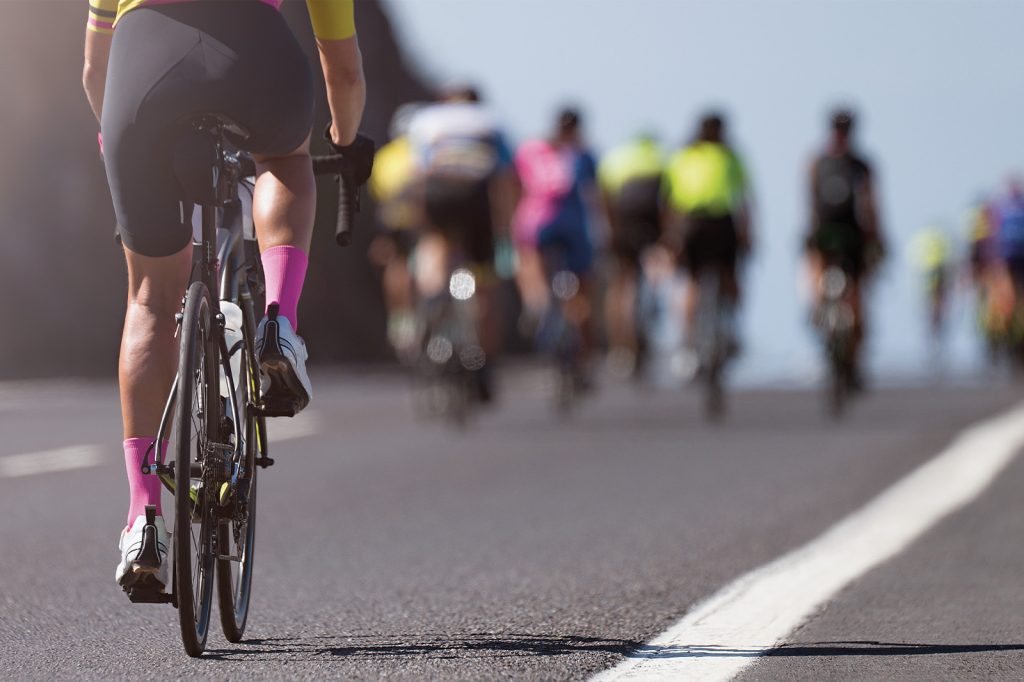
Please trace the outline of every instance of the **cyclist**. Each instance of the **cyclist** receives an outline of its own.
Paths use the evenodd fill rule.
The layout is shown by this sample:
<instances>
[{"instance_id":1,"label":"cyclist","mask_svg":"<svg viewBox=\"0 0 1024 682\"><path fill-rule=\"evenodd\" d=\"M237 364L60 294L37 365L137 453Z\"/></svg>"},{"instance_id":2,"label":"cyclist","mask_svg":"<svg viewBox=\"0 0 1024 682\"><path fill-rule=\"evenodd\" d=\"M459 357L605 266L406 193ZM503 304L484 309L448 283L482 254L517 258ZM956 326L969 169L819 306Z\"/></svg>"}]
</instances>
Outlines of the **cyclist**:
<instances>
[{"instance_id":1,"label":"cyclist","mask_svg":"<svg viewBox=\"0 0 1024 682\"><path fill-rule=\"evenodd\" d=\"M590 328L589 277L594 259L588 216L588 205L595 190L596 161L583 145L580 113L574 108L566 108L558 113L554 134L550 138L525 142L517 150L515 162L523 187L523 194L513 218L513 236L519 259L517 278L527 326L533 326L541 320L551 304L545 253L552 249L560 252L561 266L575 274L579 281L578 289L565 306L566 318L580 333L583 344L581 361L585 366L590 347ZM585 367L581 366L580 385L586 384Z\"/></svg>"},{"instance_id":2,"label":"cyclist","mask_svg":"<svg viewBox=\"0 0 1024 682\"><path fill-rule=\"evenodd\" d=\"M689 279L685 305L686 334L691 346L696 340L694 336L699 299L701 275L710 269L718 272L723 305L734 309L740 298L737 264L739 255L749 251L751 244L750 193L747 173L739 156L725 141L725 119L719 113L710 113L701 118L696 141L671 156L667 166L665 188L665 244L675 253L680 264L687 270ZM736 339L728 339L734 350Z\"/></svg>"},{"instance_id":3,"label":"cyclist","mask_svg":"<svg viewBox=\"0 0 1024 682\"><path fill-rule=\"evenodd\" d=\"M378 207L377 216L381 231L371 244L369 253L372 262L381 268L385 302L388 313L387 336L400 359L409 360L415 341L414 292L409 266L409 259L414 247L423 221L422 196L422 184L416 157L408 132L409 125L420 105L409 104L399 107L393 117L390 130L391 140L377 151L368 187Z\"/></svg>"},{"instance_id":4,"label":"cyclist","mask_svg":"<svg viewBox=\"0 0 1024 682\"><path fill-rule=\"evenodd\" d=\"M230 118L246 132L237 145L252 153L258 167L253 214L262 253L268 306L276 303L281 313L261 320L256 343L264 372L264 396L301 409L311 396L304 343L296 334L296 309L304 278L315 209L315 188L309 152L314 109L312 73L305 55L277 9L280 0L179 2L136 0L90 0L83 83L91 108L100 122L103 157L128 270L128 300L119 364L125 460L130 492L127 526L120 535L121 560L114 576L123 588L145 583L161 589L167 585L167 533L161 516L157 520L160 567L139 565L146 505L154 505L160 514L160 484L157 476L144 476L139 470L148 450L168 445L154 442L165 399L176 372L175 318L189 277L192 255L191 207L182 203L171 162L177 132L189 117L213 112ZM325 77L332 121L327 133L329 141L369 173L373 144L357 135L366 96L351 0L307 0Z\"/></svg>"},{"instance_id":5,"label":"cyclist","mask_svg":"<svg viewBox=\"0 0 1024 682\"><path fill-rule=\"evenodd\" d=\"M479 338L488 361L475 371L480 401L487 403L492 399L492 361L501 346L501 319L497 297L497 276L495 270L495 239L497 231L507 229L518 190L511 150L496 118L482 103L480 93L472 86L458 85L443 91L439 102L420 110L410 123L409 136L422 173L426 235L418 243L416 256L418 293L429 298L448 285L447 275L455 261L460 259L471 267L475 274Z\"/></svg>"},{"instance_id":6,"label":"cyclist","mask_svg":"<svg viewBox=\"0 0 1024 682\"><path fill-rule=\"evenodd\" d=\"M864 279L878 264L884 251L875 195L874 179L870 166L853 148L852 135L855 125L854 113L847 109L838 109L831 115L831 139L825 152L813 161L810 176L811 219L806 243L811 277L821 296L822 275L829 265L840 266L850 280L850 302L854 315L852 387L860 388L859 353L865 337L862 292Z\"/></svg>"},{"instance_id":7,"label":"cyclist","mask_svg":"<svg viewBox=\"0 0 1024 682\"><path fill-rule=\"evenodd\" d=\"M988 213L993 229L989 246L993 257L987 272L989 319L993 329L1004 335L1011 344L1016 345L1024 332L1019 328L1020 322L1017 318L1024 292L1024 187L1018 179L1014 178L1009 181L1006 192L989 205Z\"/></svg>"},{"instance_id":8,"label":"cyclist","mask_svg":"<svg viewBox=\"0 0 1024 682\"><path fill-rule=\"evenodd\" d=\"M945 323L949 289L950 264L950 244L946 234L940 227L927 227L916 235L913 243L915 264L924 277L928 304L929 331L934 342L938 342L942 335Z\"/></svg>"},{"instance_id":9,"label":"cyclist","mask_svg":"<svg viewBox=\"0 0 1024 682\"><path fill-rule=\"evenodd\" d=\"M660 195L665 165L664 153L652 135L643 134L609 152L602 158L598 170L602 201L611 231L612 250L615 255L616 268L607 293L606 304L611 366L637 371L641 364L642 339L638 338L636 308L638 277L641 270L641 255L659 240L661 233L660 215L661 205Z\"/></svg>"},{"instance_id":10,"label":"cyclist","mask_svg":"<svg viewBox=\"0 0 1024 682\"><path fill-rule=\"evenodd\" d=\"M1001 297L998 292L1002 278L999 273L1000 267L996 245L995 218L993 211L993 203L986 198L980 198L969 209L966 216L966 223L969 245L969 261L971 280L976 292L978 308L978 320L991 360L996 359L1000 344L1008 328L1008 317L1000 311L1006 306L1000 304Z\"/></svg>"}]
</instances>

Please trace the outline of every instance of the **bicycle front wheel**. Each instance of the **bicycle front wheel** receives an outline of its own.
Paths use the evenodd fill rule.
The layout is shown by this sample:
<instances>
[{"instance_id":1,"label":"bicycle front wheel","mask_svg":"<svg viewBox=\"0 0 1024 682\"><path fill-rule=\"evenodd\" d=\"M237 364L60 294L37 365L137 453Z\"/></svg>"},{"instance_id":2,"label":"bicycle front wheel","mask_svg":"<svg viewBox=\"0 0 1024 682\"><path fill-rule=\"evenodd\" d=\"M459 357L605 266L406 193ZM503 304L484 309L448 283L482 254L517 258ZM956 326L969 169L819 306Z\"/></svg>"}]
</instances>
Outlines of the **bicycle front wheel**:
<instances>
[{"instance_id":1,"label":"bicycle front wheel","mask_svg":"<svg viewBox=\"0 0 1024 682\"><path fill-rule=\"evenodd\" d=\"M193 657L201 655L205 648L212 609L215 557L214 538L215 524L213 516L214 500L212 496L215 485L211 463L211 443L217 442L219 397L216 387L218 353L209 293L204 283L196 282L188 290L181 330L177 408L175 419L175 497L174 557L175 587L182 639L186 652Z\"/></svg>"},{"instance_id":2,"label":"bicycle front wheel","mask_svg":"<svg viewBox=\"0 0 1024 682\"><path fill-rule=\"evenodd\" d=\"M226 506L227 518L222 518L218 531L217 587L222 629L227 640L234 643L242 641L248 617L252 586L257 482L257 460L267 455L267 436L265 419L255 413L254 406L258 399L260 377L254 349L255 327L252 300L243 300L240 306L243 312L243 344L230 352L240 354L234 399L243 424L238 433L243 440L241 447L241 461L236 462L238 476ZM230 359L224 359L225 372L230 372Z\"/></svg>"}]
</instances>

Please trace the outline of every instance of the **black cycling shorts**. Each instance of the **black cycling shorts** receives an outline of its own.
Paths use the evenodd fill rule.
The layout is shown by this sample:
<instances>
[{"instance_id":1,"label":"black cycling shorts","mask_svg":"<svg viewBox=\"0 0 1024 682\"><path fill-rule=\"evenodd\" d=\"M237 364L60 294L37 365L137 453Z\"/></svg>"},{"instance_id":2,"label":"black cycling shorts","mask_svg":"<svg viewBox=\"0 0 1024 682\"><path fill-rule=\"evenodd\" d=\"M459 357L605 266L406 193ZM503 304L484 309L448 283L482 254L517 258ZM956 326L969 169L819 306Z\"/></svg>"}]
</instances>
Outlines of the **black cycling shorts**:
<instances>
[{"instance_id":1,"label":"black cycling shorts","mask_svg":"<svg viewBox=\"0 0 1024 682\"><path fill-rule=\"evenodd\" d=\"M424 205L427 222L450 242L463 250L464 256L476 266L493 267L495 254L493 221L489 193L489 179L469 179L440 175L426 177L424 189Z\"/></svg>"},{"instance_id":2,"label":"black cycling shorts","mask_svg":"<svg viewBox=\"0 0 1024 682\"><path fill-rule=\"evenodd\" d=\"M679 229L682 233L680 246L679 261L691 274L696 275L711 267L734 269L738 258L738 235L732 216L695 216L684 219Z\"/></svg>"},{"instance_id":3,"label":"black cycling shorts","mask_svg":"<svg viewBox=\"0 0 1024 682\"><path fill-rule=\"evenodd\" d=\"M661 235L660 200L661 183L659 178L639 179L628 182L620 191L612 209L615 213L617 228L612 240L613 250L622 262L629 265L635 269L639 269L640 257L644 250L658 241Z\"/></svg>"},{"instance_id":4,"label":"black cycling shorts","mask_svg":"<svg viewBox=\"0 0 1024 682\"><path fill-rule=\"evenodd\" d=\"M127 12L118 22L112 43L101 122L106 170L122 243L132 251L152 258L172 255L190 244L192 205L184 203L171 163L177 133L190 117L213 112L230 118L247 132L248 139L235 141L241 149L260 154L287 154L299 148L311 131L314 111L313 80L309 62L280 13L260 0L207 0L163 5L144 6Z\"/></svg>"},{"instance_id":5,"label":"black cycling shorts","mask_svg":"<svg viewBox=\"0 0 1024 682\"><path fill-rule=\"evenodd\" d=\"M841 267L846 273L858 280L862 276L866 268L866 238L862 229L854 223L823 223L816 226L811 236L809 245L811 249L819 253L827 263Z\"/></svg>"}]
</instances>

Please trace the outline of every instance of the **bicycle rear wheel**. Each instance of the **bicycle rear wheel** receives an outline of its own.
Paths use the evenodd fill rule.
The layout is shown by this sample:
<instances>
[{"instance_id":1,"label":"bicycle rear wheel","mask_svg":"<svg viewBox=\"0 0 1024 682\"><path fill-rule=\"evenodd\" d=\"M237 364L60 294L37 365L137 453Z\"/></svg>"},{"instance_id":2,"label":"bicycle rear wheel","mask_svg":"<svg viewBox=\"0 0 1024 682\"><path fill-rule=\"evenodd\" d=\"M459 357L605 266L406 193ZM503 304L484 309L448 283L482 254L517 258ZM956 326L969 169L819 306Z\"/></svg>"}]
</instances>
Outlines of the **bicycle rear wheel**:
<instances>
[{"instance_id":1,"label":"bicycle rear wheel","mask_svg":"<svg viewBox=\"0 0 1024 682\"><path fill-rule=\"evenodd\" d=\"M847 342L840 334L831 341L830 360L830 374L828 388L828 403L830 415L834 418L841 418L845 410L849 395L849 381L852 370L851 361L848 356Z\"/></svg>"},{"instance_id":2,"label":"bicycle rear wheel","mask_svg":"<svg viewBox=\"0 0 1024 682\"><path fill-rule=\"evenodd\" d=\"M722 383L722 368L716 359L715 363L707 369L707 374L705 378L706 385L705 404L705 414L708 419L712 421L718 421L725 417L726 407L725 392Z\"/></svg>"},{"instance_id":3,"label":"bicycle rear wheel","mask_svg":"<svg viewBox=\"0 0 1024 682\"><path fill-rule=\"evenodd\" d=\"M193 657L201 655L205 648L211 615L214 579L214 537L213 500L211 496L214 486L213 472L210 466L210 444L215 442L219 429L219 397L216 389L217 353L209 292L202 282L194 282L188 290L181 330L177 408L175 419L175 506L174 553L175 587L182 640L186 652Z\"/></svg>"},{"instance_id":4,"label":"bicycle rear wheel","mask_svg":"<svg viewBox=\"0 0 1024 682\"><path fill-rule=\"evenodd\" d=\"M241 307L243 314L243 342L241 347L228 352L241 354L234 398L243 422L240 434L244 440L241 451L243 455L236 484L231 493L226 511L227 518L222 518L218 528L217 588L222 629L227 640L236 643L242 640L248 618L252 584L257 482L257 460L267 453L266 426L265 419L255 414L253 408L258 396L260 376L254 350L255 326L252 301L243 299ZM230 371L230 360L225 360L225 371Z\"/></svg>"}]
</instances>

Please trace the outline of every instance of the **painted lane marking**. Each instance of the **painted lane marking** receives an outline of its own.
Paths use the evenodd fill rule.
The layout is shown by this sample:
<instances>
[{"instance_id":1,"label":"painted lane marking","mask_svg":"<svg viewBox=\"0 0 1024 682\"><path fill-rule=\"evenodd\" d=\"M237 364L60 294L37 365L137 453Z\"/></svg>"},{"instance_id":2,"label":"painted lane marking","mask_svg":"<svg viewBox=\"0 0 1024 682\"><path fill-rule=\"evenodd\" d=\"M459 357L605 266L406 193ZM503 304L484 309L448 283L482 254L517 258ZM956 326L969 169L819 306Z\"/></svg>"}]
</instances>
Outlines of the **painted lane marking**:
<instances>
[{"instance_id":1,"label":"painted lane marking","mask_svg":"<svg viewBox=\"0 0 1024 682\"><path fill-rule=\"evenodd\" d=\"M12 455L0 458L0 478L11 478L97 466L107 461L103 447L91 445L78 445L44 451Z\"/></svg>"},{"instance_id":2,"label":"painted lane marking","mask_svg":"<svg viewBox=\"0 0 1024 682\"><path fill-rule=\"evenodd\" d=\"M109 448L99 445L75 445L50 450L19 454L0 457L0 478L15 478L48 473L93 467L114 461L114 457ZM314 435L320 431L318 420L312 414L286 421L278 426L272 423L268 426L271 448L276 443L302 438Z\"/></svg>"},{"instance_id":3,"label":"painted lane marking","mask_svg":"<svg viewBox=\"0 0 1024 682\"><path fill-rule=\"evenodd\" d=\"M1018 407L964 430L948 447L811 542L735 580L690 610L681 620L618 665L595 676L593 682L648 680L730 680L768 651L784 642L786 637L851 582L901 552L941 520L977 498L1013 459L1024 443L1024 407Z\"/></svg>"}]
</instances>

